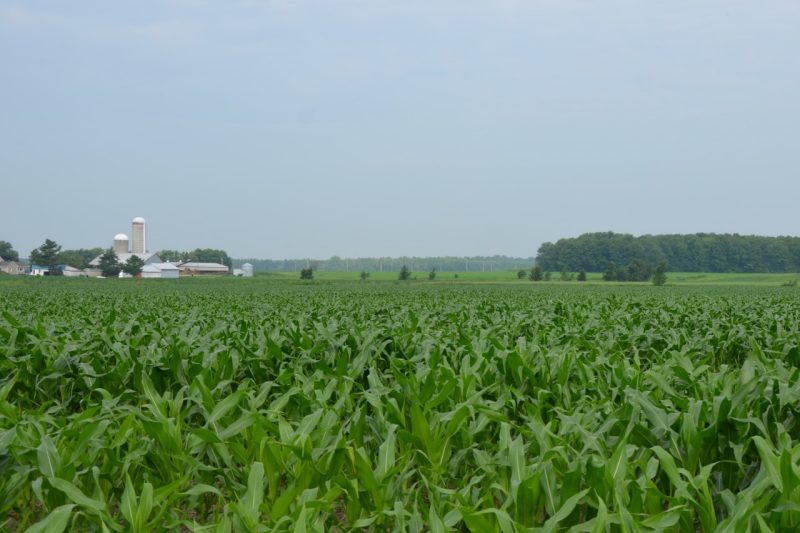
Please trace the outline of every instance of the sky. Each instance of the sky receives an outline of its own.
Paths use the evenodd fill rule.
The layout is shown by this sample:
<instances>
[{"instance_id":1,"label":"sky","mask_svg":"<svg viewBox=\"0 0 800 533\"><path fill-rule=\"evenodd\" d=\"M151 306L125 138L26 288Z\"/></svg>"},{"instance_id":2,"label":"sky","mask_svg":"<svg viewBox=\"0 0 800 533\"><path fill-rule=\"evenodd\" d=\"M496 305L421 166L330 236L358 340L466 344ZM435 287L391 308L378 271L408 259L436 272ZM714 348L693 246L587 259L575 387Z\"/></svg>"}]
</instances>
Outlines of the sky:
<instances>
[{"instance_id":1,"label":"sky","mask_svg":"<svg viewBox=\"0 0 800 533\"><path fill-rule=\"evenodd\" d=\"M257 258L477 255L533 256L541 243L597 230L638 234L714 232L798 236L800 187L800 3L793 0L621 1L588 0L292 1L287 0L25 1L0 1L0 240L10 241L23 257L49 237L66 248L109 246L115 233L129 233L133 216L147 218L149 249L223 248L233 257Z\"/></svg>"}]
</instances>

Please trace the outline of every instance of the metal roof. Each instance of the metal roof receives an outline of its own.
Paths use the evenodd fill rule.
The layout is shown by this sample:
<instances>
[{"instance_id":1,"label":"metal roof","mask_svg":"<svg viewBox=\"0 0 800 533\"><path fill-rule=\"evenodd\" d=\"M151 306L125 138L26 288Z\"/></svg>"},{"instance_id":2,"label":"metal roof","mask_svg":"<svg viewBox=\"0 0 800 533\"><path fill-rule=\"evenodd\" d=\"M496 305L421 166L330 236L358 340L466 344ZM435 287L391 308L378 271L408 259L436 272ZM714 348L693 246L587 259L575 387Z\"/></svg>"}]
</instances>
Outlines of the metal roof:
<instances>
[{"instance_id":1,"label":"metal roof","mask_svg":"<svg viewBox=\"0 0 800 533\"><path fill-rule=\"evenodd\" d=\"M223 270L227 271L229 269L226 265L218 263L191 262L190 262L185 262L178 265L182 268L187 268L195 270Z\"/></svg>"},{"instance_id":2,"label":"metal roof","mask_svg":"<svg viewBox=\"0 0 800 533\"><path fill-rule=\"evenodd\" d=\"M119 263L122 264L126 263L130 257L135 255L142 259L146 263L160 263L161 261L160 257L156 253L149 252L145 253L120 253L116 254ZM98 266L101 258L102 254L98 256L89 263L90 266Z\"/></svg>"}]
</instances>

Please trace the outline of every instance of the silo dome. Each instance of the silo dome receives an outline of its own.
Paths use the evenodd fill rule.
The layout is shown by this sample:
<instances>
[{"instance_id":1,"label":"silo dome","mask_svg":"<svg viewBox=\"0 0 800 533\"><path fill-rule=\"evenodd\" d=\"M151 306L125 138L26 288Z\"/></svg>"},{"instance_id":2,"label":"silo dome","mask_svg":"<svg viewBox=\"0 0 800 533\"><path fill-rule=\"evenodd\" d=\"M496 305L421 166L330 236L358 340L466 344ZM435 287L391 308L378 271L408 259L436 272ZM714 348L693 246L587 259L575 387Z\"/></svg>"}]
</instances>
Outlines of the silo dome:
<instances>
[{"instance_id":1,"label":"silo dome","mask_svg":"<svg viewBox=\"0 0 800 533\"><path fill-rule=\"evenodd\" d=\"M115 236L113 242L113 249L116 254L128 253L129 249L129 240L127 235L121 233L116 235Z\"/></svg>"},{"instance_id":2,"label":"silo dome","mask_svg":"<svg viewBox=\"0 0 800 533\"><path fill-rule=\"evenodd\" d=\"M135 217L132 221L133 224L145 224L146 220L142 217Z\"/></svg>"}]
</instances>

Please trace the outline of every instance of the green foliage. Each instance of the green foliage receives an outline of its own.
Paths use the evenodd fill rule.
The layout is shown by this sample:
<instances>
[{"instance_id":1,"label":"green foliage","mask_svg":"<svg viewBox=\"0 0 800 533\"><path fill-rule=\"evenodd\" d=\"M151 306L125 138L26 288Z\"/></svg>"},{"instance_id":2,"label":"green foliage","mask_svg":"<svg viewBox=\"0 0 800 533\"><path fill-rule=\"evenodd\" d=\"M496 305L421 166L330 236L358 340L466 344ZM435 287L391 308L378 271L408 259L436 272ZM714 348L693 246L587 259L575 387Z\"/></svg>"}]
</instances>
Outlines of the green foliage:
<instances>
[{"instance_id":1,"label":"green foliage","mask_svg":"<svg viewBox=\"0 0 800 533\"><path fill-rule=\"evenodd\" d=\"M582 282L588 281L587 280L587 274L585 270L581 270L578 274L577 279L577 281Z\"/></svg>"},{"instance_id":2,"label":"green foliage","mask_svg":"<svg viewBox=\"0 0 800 533\"><path fill-rule=\"evenodd\" d=\"M575 275L571 272L565 267L564 269L563 267L560 273L560 277L561 281L572 281L574 276Z\"/></svg>"},{"instance_id":3,"label":"green foliage","mask_svg":"<svg viewBox=\"0 0 800 533\"><path fill-rule=\"evenodd\" d=\"M109 248L100 256L98 267L104 277L113 277L118 275L122 269L117 256L113 249L114 248Z\"/></svg>"},{"instance_id":4,"label":"green foliage","mask_svg":"<svg viewBox=\"0 0 800 533\"><path fill-rule=\"evenodd\" d=\"M800 351L800 302L793 292L778 289L721 289L548 285L394 284L304 284L235 279L165 282L157 287L99 280L3 280L4 305L0 317L0 529L12 531L459 531L796 531L800 525Z\"/></svg>"},{"instance_id":5,"label":"green foliage","mask_svg":"<svg viewBox=\"0 0 800 533\"><path fill-rule=\"evenodd\" d=\"M401 269L399 273L398 278L399 280L404 281L409 280L411 276L411 272L406 265L402 265Z\"/></svg>"},{"instance_id":6,"label":"green foliage","mask_svg":"<svg viewBox=\"0 0 800 533\"><path fill-rule=\"evenodd\" d=\"M61 250L61 246L51 239L46 239L44 243L39 247L30 252L29 260L32 264L44 266L53 266L58 264L58 256Z\"/></svg>"},{"instance_id":7,"label":"green foliage","mask_svg":"<svg viewBox=\"0 0 800 533\"><path fill-rule=\"evenodd\" d=\"M436 268L433 268L428 274L428 279L432 281L435 280L436 276Z\"/></svg>"},{"instance_id":8,"label":"green foliage","mask_svg":"<svg viewBox=\"0 0 800 533\"><path fill-rule=\"evenodd\" d=\"M587 233L575 238L562 239L555 243L544 243L538 251L536 261L546 269L560 270L565 267L574 270L601 271L611 262L625 266L635 261L653 265L666 260L673 271L694 272L800 272L800 237L774 237L703 233L688 235L646 235L635 237L630 234L602 233Z\"/></svg>"},{"instance_id":9,"label":"green foliage","mask_svg":"<svg viewBox=\"0 0 800 533\"><path fill-rule=\"evenodd\" d=\"M517 273L517 278L521 280L524 279L527 275L527 271L523 269L519 269Z\"/></svg>"},{"instance_id":10,"label":"green foliage","mask_svg":"<svg viewBox=\"0 0 800 533\"><path fill-rule=\"evenodd\" d=\"M532 267L528 278L532 281L542 281L543 277L543 269L538 265L534 265L536 266Z\"/></svg>"},{"instance_id":11,"label":"green foliage","mask_svg":"<svg viewBox=\"0 0 800 533\"><path fill-rule=\"evenodd\" d=\"M18 252L14 249L11 243L0 239L0 256L1 260L19 262L19 256Z\"/></svg>"},{"instance_id":12,"label":"green foliage","mask_svg":"<svg viewBox=\"0 0 800 533\"><path fill-rule=\"evenodd\" d=\"M303 280L312 280L313 278L313 270L310 266L306 268L302 269L300 273L300 279Z\"/></svg>"},{"instance_id":13,"label":"green foliage","mask_svg":"<svg viewBox=\"0 0 800 533\"><path fill-rule=\"evenodd\" d=\"M135 276L141 273L145 264L143 260L137 255L131 255L122 267L122 271L132 276Z\"/></svg>"},{"instance_id":14,"label":"green foliage","mask_svg":"<svg viewBox=\"0 0 800 533\"><path fill-rule=\"evenodd\" d=\"M180 262L184 261L201 262L218 263L226 265L230 270L232 267L232 260L224 250L206 248L202 249L199 248L191 251L181 251L165 249L158 252L158 256L164 261L171 261Z\"/></svg>"},{"instance_id":15,"label":"green foliage","mask_svg":"<svg viewBox=\"0 0 800 533\"><path fill-rule=\"evenodd\" d=\"M665 285L667 278L666 274L667 266L667 261L661 261L654 270L652 276L652 283L657 286L661 286Z\"/></svg>"},{"instance_id":16,"label":"green foliage","mask_svg":"<svg viewBox=\"0 0 800 533\"><path fill-rule=\"evenodd\" d=\"M617 267L613 262L609 264L603 276L604 281L639 282L649 281L653 275L654 269L649 265L638 260L633 260L627 267L621 268ZM664 267L666 268L666 263Z\"/></svg>"},{"instance_id":17,"label":"green foliage","mask_svg":"<svg viewBox=\"0 0 800 533\"><path fill-rule=\"evenodd\" d=\"M370 276L370 272L366 271L362 271L360 274L360 279L363 281L367 280Z\"/></svg>"}]
</instances>

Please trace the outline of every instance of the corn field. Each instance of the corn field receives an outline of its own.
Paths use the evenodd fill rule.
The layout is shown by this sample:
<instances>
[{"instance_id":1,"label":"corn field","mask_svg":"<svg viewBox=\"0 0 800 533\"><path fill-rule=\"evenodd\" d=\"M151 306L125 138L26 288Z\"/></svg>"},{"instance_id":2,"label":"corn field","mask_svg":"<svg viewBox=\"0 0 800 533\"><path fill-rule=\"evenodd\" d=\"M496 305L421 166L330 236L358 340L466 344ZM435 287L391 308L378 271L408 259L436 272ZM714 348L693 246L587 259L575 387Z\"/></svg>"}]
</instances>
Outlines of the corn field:
<instances>
[{"instance_id":1,"label":"corn field","mask_svg":"<svg viewBox=\"0 0 800 533\"><path fill-rule=\"evenodd\" d=\"M794 290L627 287L433 286L374 283L301 284L236 280L152 283L104 281L28 280L0 284L0 530L41 532L80 531L407 531L411 532L618 531L796 531L800 526L800 296Z\"/></svg>"}]
</instances>

